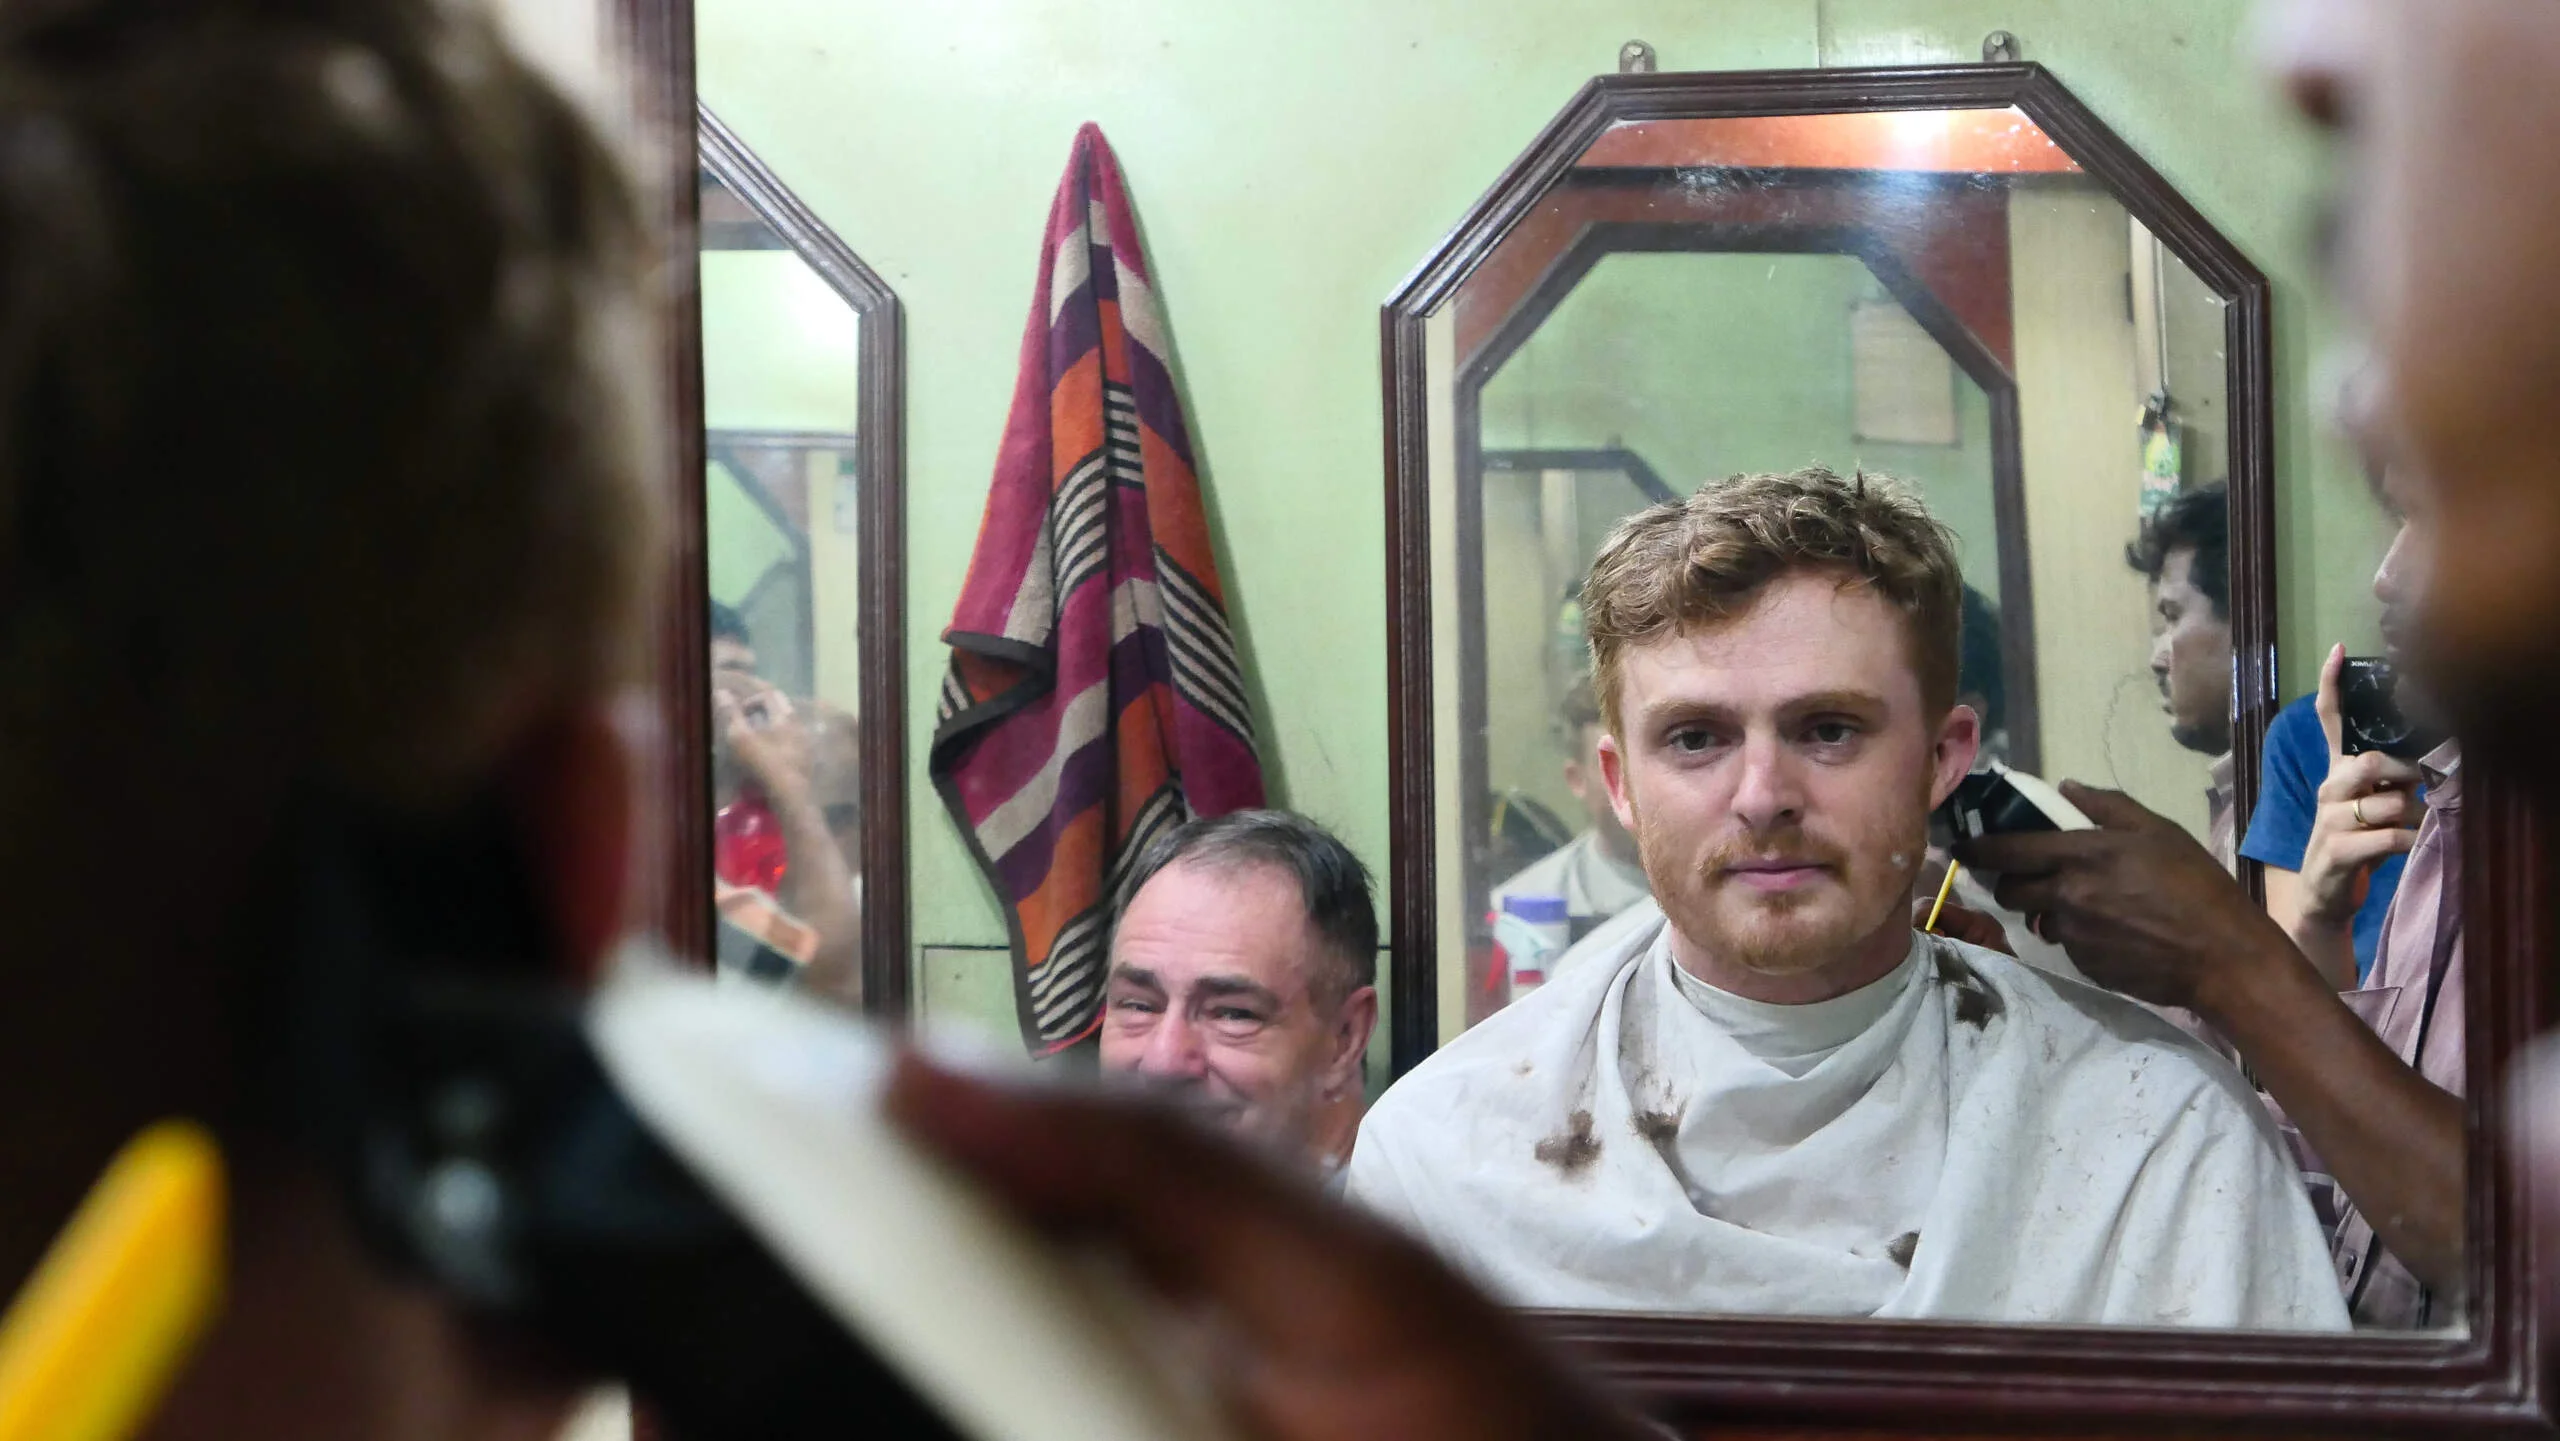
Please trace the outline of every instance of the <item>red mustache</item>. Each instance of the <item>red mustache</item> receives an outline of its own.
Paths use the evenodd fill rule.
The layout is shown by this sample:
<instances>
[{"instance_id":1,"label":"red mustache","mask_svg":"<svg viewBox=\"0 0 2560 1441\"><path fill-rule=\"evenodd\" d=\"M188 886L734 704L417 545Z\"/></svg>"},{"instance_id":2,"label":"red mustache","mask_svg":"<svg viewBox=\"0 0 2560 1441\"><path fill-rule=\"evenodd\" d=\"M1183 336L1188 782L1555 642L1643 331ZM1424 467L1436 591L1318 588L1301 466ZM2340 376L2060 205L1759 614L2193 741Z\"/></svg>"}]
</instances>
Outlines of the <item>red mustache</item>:
<instances>
[{"instance_id":1,"label":"red mustache","mask_svg":"<svg viewBox=\"0 0 2560 1441\"><path fill-rule=\"evenodd\" d=\"M1801 833L1788 836L1741 838L1718 847L1706 857L1703 866L1708 875L1717 876L1749 863L1780 863L1790 866L1813 866L1837 872L1845 870L1848 857L1842 848Z\"/></svg>"}]
</instances>

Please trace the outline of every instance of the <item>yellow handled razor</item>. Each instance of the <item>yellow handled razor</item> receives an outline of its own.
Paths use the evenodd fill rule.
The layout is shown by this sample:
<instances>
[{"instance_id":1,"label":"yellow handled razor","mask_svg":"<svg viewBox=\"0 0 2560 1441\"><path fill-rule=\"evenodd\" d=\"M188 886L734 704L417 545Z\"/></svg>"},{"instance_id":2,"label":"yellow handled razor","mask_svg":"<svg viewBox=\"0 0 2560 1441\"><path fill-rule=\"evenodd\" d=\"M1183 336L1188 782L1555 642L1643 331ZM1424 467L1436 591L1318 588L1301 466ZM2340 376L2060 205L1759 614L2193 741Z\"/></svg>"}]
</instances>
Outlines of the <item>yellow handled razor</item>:
<instances>
[{"instance_id":1,"label":"yellow handled razor","mask_svg":"<svg viewBox=\"0 0 2560 1441\"><path fill-rule=\"evenodd\" d=\"M224 1183L220 1155L210 1134L193 1123L169 1120L150 1127L121 1150L0 1320L0 1441L125 1441L147 1422L217 1310L223 1281Z\"/></svg>"}]
</instances>

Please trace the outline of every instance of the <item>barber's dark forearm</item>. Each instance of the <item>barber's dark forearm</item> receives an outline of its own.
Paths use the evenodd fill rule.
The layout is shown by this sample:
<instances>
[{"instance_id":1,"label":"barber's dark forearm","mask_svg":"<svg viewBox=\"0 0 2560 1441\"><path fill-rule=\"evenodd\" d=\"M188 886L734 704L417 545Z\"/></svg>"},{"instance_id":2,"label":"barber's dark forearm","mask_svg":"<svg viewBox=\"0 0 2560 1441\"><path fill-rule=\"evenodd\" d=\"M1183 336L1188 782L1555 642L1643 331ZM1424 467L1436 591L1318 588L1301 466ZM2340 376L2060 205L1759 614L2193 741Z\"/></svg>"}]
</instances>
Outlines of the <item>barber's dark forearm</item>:
<instances>
[{"instance_id":1,"label":"barber's dark forearm","mask_svg":"<svg viewBox=\"0 0 2560 1441\"><path fill-rule=\"evenodd\" d=\"M2306 914L2296 919L2287 929L2296 947L2321 975L2324 983L2332 990L2348 990L2356 984L2357 960L2354 948L2352 925L2339 926Z\"/></svg>"},{"instance_id":2,"label":"barber's dark forearm","mask_svg":"<svg viewBox=\"0 0 2560 1441\"><path fill-rule=\"evenodd\" d=\"M2461 1100L2430 1083L2405 1064L2345 1005L2305 959L2271 946L2218 971L2216 984L2199 991L2198 1008L2234 1045L2381 1238L2421 1281L2440 1290L2458 1291L2463 1283L2466 1156L2465 1109Z\"/></svg>"}]
</instances>

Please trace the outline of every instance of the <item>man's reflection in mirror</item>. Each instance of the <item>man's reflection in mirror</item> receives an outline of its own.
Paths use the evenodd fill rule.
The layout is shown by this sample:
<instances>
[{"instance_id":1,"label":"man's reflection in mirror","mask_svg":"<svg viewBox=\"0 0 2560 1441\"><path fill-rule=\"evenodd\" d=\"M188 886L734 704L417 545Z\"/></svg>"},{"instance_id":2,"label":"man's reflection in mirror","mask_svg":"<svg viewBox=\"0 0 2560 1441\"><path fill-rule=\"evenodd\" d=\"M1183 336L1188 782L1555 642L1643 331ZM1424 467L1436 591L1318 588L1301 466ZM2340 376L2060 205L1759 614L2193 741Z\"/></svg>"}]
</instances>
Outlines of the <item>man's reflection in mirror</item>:
<instances>
[{"instance_id":1,"label":"man's reflection in mirror","mask_svg":"<svg viewBox=\"0 0 2560 1441\"><path fill-rule=\"evenodd\" d=\"M1952 535L1897 483L1815 470L1737 477L1633 515L1613 530L1585 584L1584 611L1603 726L1602 775L1665 913L1437 1051L1387 1093L1362 1125L1348 1189L1519 1303L1552 1307L2299 1329L2343 1329L2346 1315L2300 1176L2240 1074L2175 1027L2120 997L1912 927L1910 897L1929 815L1975 761L1980 720L1957 702L1963 588Z\"/></svg>"},{"instance_id":2,"label":"man's reflection in mirror","mask_svg":"<svg viewBox=\"0 0 2560 1441\"><path fill-rule=\"evenodd\" d=\"M1190 822L1151 846L1132 870L1113 930L1100 1047L1100 1066L1176 1093L1215 1125L1332 1176L1349 1153L1363 1098L1363 1063L1379 1011L1375 983L1379 933L1368 870L1338 838L1306 817L1275 810L1249 810Z\"/></svg>"},{"instance_id":3,"label":"man's reflection in mirror","mask_svg":"<svg viewBox=\"0 0 2560 1441\"><path fill-rule=\"evenodd\" d=\"M723 973L764 981L802 984L853 1005L861 996L861 894L853 859L858 856L858 769L852 717L819 701L794 699L758 675L752 634L736 610L714 600L710 618L714 898L720 921L716 950Z\"/></svg>"},{"instance_id":4,"label":"man's reflection in mirror","mask_svg":"<svg viewBox=\"0 0 2560 1441\"><path fill-rule=\"evenodd\" d=\"M1646 900L1650 892L1633 837L1618 820L1600 773L1598 746L1604 733L1598 704L1587 674L1571 682L1557 710L1555 734L1564 753L1562 772L1567 787L1581 805L1581 828L1568 842L1503 881L1492 893L1493 909L1500 914L1511 900L1538 897L1562 900L1572 941L1579 941L1604 921Z\"/></svg>"},{"instance_id":5,"label":"man's reflection in mirror","mask_svg":"<svg viewBox=\"0 0 2560 1441\"><path fill-rule=\"evenodd\" d=\"M2228 578L2228 487L2218 483L2179 493L2145 521L2127 551L2128 563L2147 578L2154 641L2150 662L2175 741L2185 749L2209 757L2207 848L2230 870L2236 861L2235 783L2232 732L2232 638Z\"/></svg>"},{"instance_id":6,"label":"man's reflection in mirror","mask_svg":"<svg viewBox=\"0 0 2560 1441\"><path fill-rule=\"evenodd\" d=\"M2351 747L2345 735L2338 684L2345 655L2340 647L2326 661L2316 699L2329 761L2300 874L2292 936L2307 957L2331 977L2353 966L2351 926L2380 863L2405 858L2405 865L2377 938L2371 966L2347 999L2399 1059L2442 1093L2459 1097L2466 1090L2467 1064L2460 868L2460 752L2450 739L2415 757ZM2350 1192L2335 1226L2332 1245L2359 1324L2404 1327L2444 1324L2456 1314L2457 1283L2430 1284L2385 1245L2373 1222ZM2405 674L2414 616L2427 588L2423 516L2413 513L2427 495L2404 471L2380 471L2377 492L2397 529L2374 580L2386 657ZM2433 704L2418 686L2403 681L2394 697L2401 711L2424 718ZM2437 1178L2441 1189L2457 1199L2464 1188L2459 1173Z\"/></svg>"},{"instance_id":7,"label":"man's reflection in mirror","mask_svg":"<svg viewBox=\"0 0 2560 1441\"><path fill-rule=\"evenodd\" d=\"M2367 759L2347 761L2337 688L2343 650L2324 667L2316 690L2283 707L2268 727L2262 746L2257 798L2239 853L2262 864L2266 909L2337 989L2353 989L2368 979L2415 834L2426 785L2414 752L2397 757L2366 751ZM2407 677L2416 601L2415 565L2405 541L2397 537L2374 583L2385 655L2398 675ZM2396 483L2375 466L2368 475L2377 500L2396 525L2402 514L2392 494L2409 489L2405 475ZM2427 698L2404 678L2396 696L2402 711L2432 723ZM2371 377L2362 377L2345 398L2345 409L2358 410ZM2367 773L2329 783L2349 763Z\"/></svg>"}]
</instances>

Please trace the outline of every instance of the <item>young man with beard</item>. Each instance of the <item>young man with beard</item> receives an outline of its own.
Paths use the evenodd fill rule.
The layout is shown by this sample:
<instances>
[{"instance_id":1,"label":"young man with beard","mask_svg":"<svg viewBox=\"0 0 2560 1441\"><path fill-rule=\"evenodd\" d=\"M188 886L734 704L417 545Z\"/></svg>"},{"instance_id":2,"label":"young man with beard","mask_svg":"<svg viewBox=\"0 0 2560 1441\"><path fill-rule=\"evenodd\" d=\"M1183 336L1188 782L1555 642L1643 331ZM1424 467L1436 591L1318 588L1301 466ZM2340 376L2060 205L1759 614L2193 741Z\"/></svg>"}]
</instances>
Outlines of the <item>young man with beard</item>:
<instances>
[{"instance_id":1,"label":"young man with beard","mask_svg":"<svg viewBox=\"0 0 2560 1441\"><path fill-rule=\"evenodd\" d=\"M1607 734L1598 753L1615 812L1633 835L1665 919L1454 1041L1396 1085L1363 1122L1348 1189L1520 1304L1556 1307L2310 1329L2345 1325L2321 1238L2294 1170L2239 1075L2168 1024L2117 997L1911 927L1908 902L1930 812L1969 770L1979 720L1955 702L1962 585L1949 533L1890 484L1818 470L1734 478L1622 521L1595 564L1582 600Z\"/></svg>"}]
</instances>

